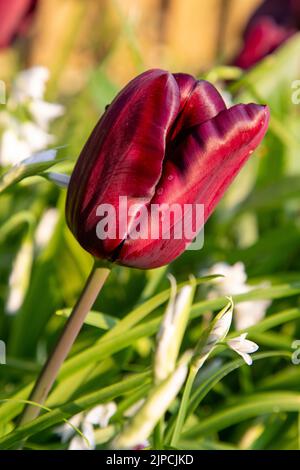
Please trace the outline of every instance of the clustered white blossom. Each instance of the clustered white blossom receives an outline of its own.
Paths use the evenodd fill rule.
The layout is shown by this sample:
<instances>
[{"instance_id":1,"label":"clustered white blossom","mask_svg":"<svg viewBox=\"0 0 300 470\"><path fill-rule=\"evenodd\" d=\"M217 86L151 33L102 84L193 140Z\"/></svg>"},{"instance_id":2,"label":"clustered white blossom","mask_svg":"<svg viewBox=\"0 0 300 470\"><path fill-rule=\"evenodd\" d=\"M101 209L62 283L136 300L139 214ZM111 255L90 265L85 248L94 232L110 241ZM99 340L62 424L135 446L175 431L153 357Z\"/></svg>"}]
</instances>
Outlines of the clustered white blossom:
<instances>
[{"instance_id":1,"label":"clustered white blossom","mask_svg":"<svg viewBox=\"0 0 300 470\"><path fill-rule=\"evenodd\" d=\"M242 262L238 262L232 266L226 263L221 262L215 264L206 274L212 275L219 274L225 276L217 281L209 294L209 298L212 299L222 296L244 294L251 291L254 288L247 284L247 276L244 264ZM234 320L236 328L238 331L247 329L261 321L265 316L267 310L271 303L269 300L252 300L250 301L241 302L235 305L235 311Z\"/></svg>"},{"instance_id":2,"label":"clustered white blossom","mask_svg":"<svg viewBox=\"0 0 300 470\"><path fill-rule=\"evenodd\" d=\"M49 72L46 67L36 66L19 73L14 81L13 85L6 104L2 104L0 108L0 166L13 166L34 153L42 150L53 144L55 140L54 136L49 132L51 122L64 114L64 108L61 104L51 103L44 100L46 85L49 78Z\"/></svg>"},{"instance_id":3,"label":"clustered white blossom","mask_svg":"<svg viewBox=\"0 0 300 470\"><path fill-rule=\"evenodd\" d=\"M110 402L108 403L96 406L87 413L79 413L75 415L66 423L58 428L55 432L60 435L63 443L69 442L68 450L90 450L95 449L96 445L95 438L95 428L106 428L108 425L111 418L115 413L117 409L117 406L115 402ZM79 435L74 428L79 428L84 436Z\"/></svg>"}]
</instances>

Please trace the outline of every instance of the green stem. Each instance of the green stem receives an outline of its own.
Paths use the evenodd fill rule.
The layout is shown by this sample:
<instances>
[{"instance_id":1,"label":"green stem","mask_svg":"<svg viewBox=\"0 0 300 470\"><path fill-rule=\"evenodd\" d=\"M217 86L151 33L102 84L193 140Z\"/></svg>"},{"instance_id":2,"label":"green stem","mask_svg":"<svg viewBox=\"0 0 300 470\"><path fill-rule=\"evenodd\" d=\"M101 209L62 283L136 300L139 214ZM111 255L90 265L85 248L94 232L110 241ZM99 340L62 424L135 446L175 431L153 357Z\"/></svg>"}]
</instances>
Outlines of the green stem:
<instances>
[{"instance_id":1,"label":"green stem","mask_svg":"<svg viewBox=\"0 0 300 470\"><path fill-rule=\"evenodd\" d=\"M164 417L161 417L154 430L153 441L153 448L156 450L163 450L163 444L164 424Z\"/></svg>"},{"instance_id":2,"label":"green stem","mask_svg":"<svg viewBox=\"0 0 300 470\"><path fill-rule=\"evenodd\" d=\"M188 377L185 386L178 414L175 427L172 438L171 442L171 446L175 448L177 447L178 441L180 437L181 431L183 427L187 412L189 401L189 397L190 397L193 384L198 371L198 368L191 364Z\"/></svg>"},{"instance_id":3,"label":"green stem","mask_svg":"<svg viewBox=\"0 0 300 470\"><path fill-rule=\"evenodd\" d=\"M59 369L69 353L73 344L77 337L85 320L86 316L91 309L110 272L110 267L95 263L87 280L79 299L74 307L71 315L68 319L56 346L44 366L37 380L29 398L30 401L42 405L45 401L58 373ZM27 405L22 413L19 424L25 424L39 416L40 408L32 405Z\"/></svg>"}]
</instances>

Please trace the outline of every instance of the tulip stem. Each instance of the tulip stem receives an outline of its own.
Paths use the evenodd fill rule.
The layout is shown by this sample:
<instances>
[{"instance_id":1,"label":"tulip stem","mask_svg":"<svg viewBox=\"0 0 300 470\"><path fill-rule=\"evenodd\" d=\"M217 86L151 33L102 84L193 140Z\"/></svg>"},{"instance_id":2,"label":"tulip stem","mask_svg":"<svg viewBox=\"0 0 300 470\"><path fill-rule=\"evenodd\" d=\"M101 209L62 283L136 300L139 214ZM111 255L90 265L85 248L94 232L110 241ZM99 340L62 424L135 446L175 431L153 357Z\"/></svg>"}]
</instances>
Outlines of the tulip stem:
<instances>
[{"instance_id":1,"label":"tulip stem","mask_svg":"<svg viewBox=\"0 0 300 470\"><path fill-rule=\"evenodd\" d=\"M190 397L193 384L195 379L198 372L198 367L191 365L188 376L185 386L177 418L171 442L172 448L177 446L181 431L183 427L187 412Z\"/></svg>"},{"instance_id":2,"label":"tulip stem","mask_svg":"<svg viewBox=\"0 0 300 470\"><path fill-rule=\"evenodd\" d=\"M49 392L55 380L60 368L70 351L72 346L80 331L86 317L93 305L110 272L110 267L96 261L86 282L82 292L71 314L66 323L62 333L53 351L46 362L37 380L29 398L30 401L42 405L46 400ZM28 404L24 409L20 419L19 424L25 424L34 419L39 415L41 407Z\"/></svg>"}]
</instances>

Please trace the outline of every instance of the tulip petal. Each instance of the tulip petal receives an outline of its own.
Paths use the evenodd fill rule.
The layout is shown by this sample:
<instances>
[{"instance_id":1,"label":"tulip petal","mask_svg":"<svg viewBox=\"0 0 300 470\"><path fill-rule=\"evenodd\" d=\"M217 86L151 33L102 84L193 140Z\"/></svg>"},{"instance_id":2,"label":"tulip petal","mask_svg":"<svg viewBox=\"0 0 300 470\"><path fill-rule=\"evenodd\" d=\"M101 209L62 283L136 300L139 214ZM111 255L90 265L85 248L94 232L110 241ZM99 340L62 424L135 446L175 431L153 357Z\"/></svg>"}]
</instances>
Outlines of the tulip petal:
<instances>
[{"instance_id":1,"label":"tulip petal","mask_svg":"<svg viewBox=\"0 0 300 470\"><path fill-rule=\"evenodd\" d=\"M242 50L235 61L235 65L241 68L246 69L250 68L265 57L273 52L295 33L294 29L283 27L276 23L271 17L266 16L258 19L250 26L246 35L245 42Z\"/></svg>"},{"instance_id":2,"label":"tulip petal","mask_svg":"<svg viewBox=\"0 0 300 470\"><path fill-rule=\"evenodd\" d=\"M0 48L8 46L18 31L23 20L26 15L29 11L33 3L33 0L0 0L0 16L1 20L0 35Z\"/></svg>"},{"instance_id":3,"label":"tulip petal","mask_svg":"<svg viewBox=\"0 0 300 470\"><path fill-rule=\"evenodd\" d=\"M195 80L191 75L179 73L174 75L175 78L179 87L181 101L180 110L173 129L169 138L169 140L174 140L181 132L185 131L191 127L198 125L214 117L226 108L225 102L215 87L205 80Z\"/></svg>"},{"instance_id":4,"label":"tulip petal","mask_svg":"<svg viewBox=\"0 0 300 470\"><path fill-rule=\"evenodd\" d=\"M204 222L195 228L198 232L213 210L234 178L252 153L260 143L267 130L269 118L269 112L267 107L253 104L247 105L237 105L230 109L223 111L214 118L192 129L174 150L174 154L168 156L164 165L163 173L150 204L162 204L167 201L169 206L174 203L180 204L182 208L184 204L204 204ZM181 254L191 241L184 237L180 240L172 238L155 240L149 236L145 239L131 240L130 235L123 245L119 253L118 262L125 265L141 268L154 268L168 263ZM175 216L173 222L173 228L183 221Z\"/></svg>"},{"instance_id":5,"label":"tulip petal","mask_svg":"<svg viewBox=\"0 0 300 470\"><path fill-rule=\"evenodd\" d=\"M96 236L96 226L100 219L96 215L96 208L101 204L109 204L117 209L119 205L119 197L126 196L129 209L132 205L143 206L152 199L156 186L161 176L166 146L167 133L173 124L179 110L180 104L179 88L172 74L161 70L150 70L131 81L115 99L97 125L82 152L74 169L69 186L67 205L67 218L69 226L82 246L96 256L107 255L118 247L128 232L130 225L130 219L122 232L115 239L99 240ZM85 221L81 225L78 220Z\"/></svg>"}]
</instances>

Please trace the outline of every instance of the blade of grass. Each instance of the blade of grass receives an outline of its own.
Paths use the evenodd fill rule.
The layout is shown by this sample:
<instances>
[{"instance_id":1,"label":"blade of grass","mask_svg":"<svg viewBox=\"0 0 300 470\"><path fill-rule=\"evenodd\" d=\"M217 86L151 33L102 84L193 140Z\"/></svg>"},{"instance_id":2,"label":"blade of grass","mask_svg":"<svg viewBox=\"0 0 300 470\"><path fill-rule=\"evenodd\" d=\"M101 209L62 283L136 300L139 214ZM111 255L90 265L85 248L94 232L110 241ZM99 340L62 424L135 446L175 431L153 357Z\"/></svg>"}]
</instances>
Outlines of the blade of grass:
<instances>
[{"instance_id":1,"label":"blade of grass","mask_svg":"<svg viewBox=\"0 0 300 470\"><path fill-rule=\"evenodd\" d=\"M293 393L282 391L284 392L268 393L249 396L246 403L237 404L226 409L216 413L212 416L193 426L188 430L183 433L184 438L196 438L205 434L206 435L217 432L228 427L254 417L267 414L286 412L296 412L300 411L300 393Z\"/></svg>"},{"instance_id":2,"label":"blade of grass","mask_svg":"<svg viewBox=\"0 0 300 470\"><path fill-rule=\"evenodd\" d=\"M62 406L41 416L33 421L19 427L7 435L0 439L0 450L8 449L14 446L24 439L56 425L80 412L85 411L100 403L112 400L121 395L126 393L130 393L132 389L151 380L151 375L149 371L144 373L138 374L125 378L116 384L106 387L99 391L84 396L79 399Z\"/></svg>"}]
</instances>

